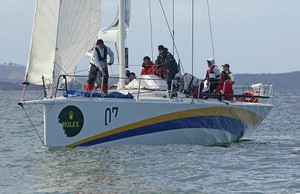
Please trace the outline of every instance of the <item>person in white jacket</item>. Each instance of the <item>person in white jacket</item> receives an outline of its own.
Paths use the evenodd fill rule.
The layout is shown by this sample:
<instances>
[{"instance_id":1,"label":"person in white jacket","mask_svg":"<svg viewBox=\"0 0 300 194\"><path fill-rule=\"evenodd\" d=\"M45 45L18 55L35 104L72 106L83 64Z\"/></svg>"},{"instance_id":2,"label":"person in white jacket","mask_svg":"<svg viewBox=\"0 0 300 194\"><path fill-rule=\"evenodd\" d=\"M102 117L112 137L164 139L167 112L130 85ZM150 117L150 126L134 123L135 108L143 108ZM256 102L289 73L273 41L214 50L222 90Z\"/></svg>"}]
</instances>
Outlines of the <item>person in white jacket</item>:
<instances>
[{"instance_id":1,"label":"person in white jacket","mask_svg":"<svg viewBox=\"0 0 300 194\"><path fill-rule=\"evenodd\" d=\"M204 85L202 80L188 73L186 73L181 77L176 77L176 78L179 82L179 84L178 91L189 96L193 95L195 97L199 96L198 95L198 91L202 92ZM199 87L200 85L200 88Z\"/></svg>"},{"instance_id":2,"label":"person in white jacket","mask_svg":"<svg viewBox=\"0 0 300 194\"><path fill-rule=\"evenodd\" d=\"M107 46L104 43L102 39L99 39L96 43L96 47L92 49L90 53L88 54L91 58L90 61L90 66L89 77L87 81L86 90L88 91L92 91L98 74L101 78L100 79L101 81L103 76L103 83L98 83L98 86L101 87L102 92L107 93L108 85L108 80L109 76L108 71L108 65L112 65L114 61L114 54L112 50ZM109 62L107 62L107 56L109 56Z\"/></svg>"},{"instance_id":3,"label":"person in white jacket","mask_svg":"<svg viewBox=\"0 0 300 194\"><path fill-rule=\"evenodd\" d=\"M208 92L211 93L215 92L214 91L218 86L218 84L221 78L220 75L221 75L220 71L218 67L215 63L215 60L212 58L208 59L207 58L207 63L208 67L206 71L206 75L205 76L202 80L203 81L207 81L209 88Z\"/></svg>"}]
</instances>

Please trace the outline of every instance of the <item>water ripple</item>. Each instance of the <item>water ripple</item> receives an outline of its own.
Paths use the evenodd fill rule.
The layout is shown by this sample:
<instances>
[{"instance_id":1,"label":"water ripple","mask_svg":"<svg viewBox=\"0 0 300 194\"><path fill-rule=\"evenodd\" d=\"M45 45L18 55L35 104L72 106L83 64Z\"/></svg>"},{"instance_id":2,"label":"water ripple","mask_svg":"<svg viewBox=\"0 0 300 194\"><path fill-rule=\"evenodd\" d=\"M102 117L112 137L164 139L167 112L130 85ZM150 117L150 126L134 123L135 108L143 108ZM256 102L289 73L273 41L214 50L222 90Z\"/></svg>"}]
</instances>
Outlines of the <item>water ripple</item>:
<instances>
[{"instance_id":1,"label":"water ripple","mask_svg":"<svg viewBox=\"0 0 300 194\"><path fill-rule=\"evenodd\" d=\"M1 100L0 141L0 193L295 193L300 192L300 131L299 102L300 98L298 94L288 95L278 95L274 102L274 108L258 129L238 142L224 147L213 146L209 147L186 145L151 146L137 145L99 147L53 148L43 147L27 119L22 111L15 111L19 108L14 104L18 101L16 92L8 92L7 96L1 93ZM42 135L42 128L41 115L35 111L35 106L28 109L38 130ZM3 107L9 112L5 113Z\"/></svg>"}]
</instances>

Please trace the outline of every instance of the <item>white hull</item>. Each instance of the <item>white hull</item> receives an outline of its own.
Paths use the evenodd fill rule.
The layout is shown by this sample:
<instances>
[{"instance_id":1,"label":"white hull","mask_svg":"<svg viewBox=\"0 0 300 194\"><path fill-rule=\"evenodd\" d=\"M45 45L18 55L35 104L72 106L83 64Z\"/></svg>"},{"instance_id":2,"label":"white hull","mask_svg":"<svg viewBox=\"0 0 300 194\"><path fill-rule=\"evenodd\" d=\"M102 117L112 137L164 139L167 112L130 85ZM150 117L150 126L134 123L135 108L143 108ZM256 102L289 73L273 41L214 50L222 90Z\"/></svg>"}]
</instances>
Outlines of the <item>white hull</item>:
<instances>
[{"instance_id":1,"label":"white hull","mask_svg":"<svg viewBox=\"0 0 300 194\"><path fill-rule=\"evenodd\" d=\"M242 137L246 131L256 128L271 110L272 106L267 104L231 102L227 103L214 101L193 101L190 99L176 100L144 100L109 98L99 98L72 97L53 100L49 99L27 102L29 104L33 102L44 105L44 137L46 146L79 146L125 144L147 144L154 145L177 144L190 144L207 145L224 144L236 141Z\"/></svg>"}]
</instances>

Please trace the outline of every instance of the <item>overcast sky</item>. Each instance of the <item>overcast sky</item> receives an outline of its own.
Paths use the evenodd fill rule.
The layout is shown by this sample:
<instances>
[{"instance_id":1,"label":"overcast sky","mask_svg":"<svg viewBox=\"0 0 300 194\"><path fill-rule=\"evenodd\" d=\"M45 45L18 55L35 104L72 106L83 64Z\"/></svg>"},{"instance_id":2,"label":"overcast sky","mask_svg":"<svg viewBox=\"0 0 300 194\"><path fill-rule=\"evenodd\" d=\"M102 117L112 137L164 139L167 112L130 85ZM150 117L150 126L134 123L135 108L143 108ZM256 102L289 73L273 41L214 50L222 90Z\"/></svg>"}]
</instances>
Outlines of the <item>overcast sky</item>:
<instances>
[{"instance_id":1,"label":"overcast sky","mask_svg":"<svg viewBox=\"0 0 300 194\"><path fill-rule=\"evenodd\" d=\"M225 63L230 63L233 73L274 73L300 71L300 0L210 0L210 6L216 62L219 66ZM35 5L35 0L0 0L0 41L0 63L11 62L26 65L29 50ZM129 49L130 70L134 71L139 74L143 57L147 55L152 57L150 37L149 12L149 0L132 0L132 10L130 27L128 34L127 45ZM195 76L203 77L206 67L206 59L213 56L210 38L206 0L195 0L194 61L193 69ZM175 40L185 72L192 72L191 0L175 0ZM157 45L162 44L169 48L170 52L173 52L171 39L167 30L167 26L162 14L161 8L158 0L151 0L153 31L154 61L157 55ZM108 25L115 18L117 0L103 0L103 10L102 27ZM172 0L162 0L169 22L172 27ZM177 61L179 56L175 55Z\"/></svg>"}]
</instances>

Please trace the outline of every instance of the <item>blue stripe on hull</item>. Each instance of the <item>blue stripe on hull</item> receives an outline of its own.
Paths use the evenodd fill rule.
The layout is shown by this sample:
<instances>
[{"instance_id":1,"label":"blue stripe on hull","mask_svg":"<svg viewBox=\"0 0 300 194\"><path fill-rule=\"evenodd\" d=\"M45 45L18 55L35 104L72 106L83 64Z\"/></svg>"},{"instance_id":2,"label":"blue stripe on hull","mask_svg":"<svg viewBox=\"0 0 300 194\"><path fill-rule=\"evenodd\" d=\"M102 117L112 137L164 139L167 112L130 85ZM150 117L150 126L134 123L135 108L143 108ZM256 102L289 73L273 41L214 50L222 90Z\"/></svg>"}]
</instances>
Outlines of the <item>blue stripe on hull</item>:
<instances>
[{"instance_id":1,"label":"blue stripe on hull","mask_svg":"<svg viewBox=\"0 0 300 194\"><path fill-rule=\"evenodd\" d=\"M159 123L141 127L135 128L130 130L107 136L87 142L79 145L80 146L89 146L93 145L126 138L131 137L152 133L178 129L191 128L201 128L216 129L225 131L230 133L238 139L242 137L244 133L245 127L243 123L239 120L233 118L221 116L202 116L198 117L194 117L178 119Z\"/></svg>"}]
</instances>

